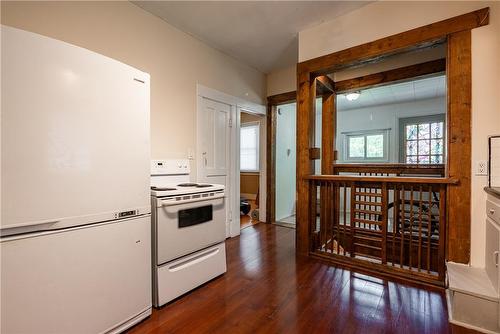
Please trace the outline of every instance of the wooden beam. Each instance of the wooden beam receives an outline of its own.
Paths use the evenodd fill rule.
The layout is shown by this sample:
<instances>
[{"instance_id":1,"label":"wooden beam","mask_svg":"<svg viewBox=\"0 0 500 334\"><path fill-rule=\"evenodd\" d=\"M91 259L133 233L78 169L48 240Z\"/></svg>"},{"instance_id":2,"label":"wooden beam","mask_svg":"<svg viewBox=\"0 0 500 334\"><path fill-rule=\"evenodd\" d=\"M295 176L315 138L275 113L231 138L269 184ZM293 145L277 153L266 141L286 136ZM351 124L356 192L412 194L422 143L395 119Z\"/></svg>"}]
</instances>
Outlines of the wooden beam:
<instances>
[{"instance_id":1,"label":"wooden beam","mask_svg":"<svg viewBox=\"0 0 500 334\"><path fill-rule=\"evenodd\" d=\"M322 122L321 165L321 174L333 174L333 169L336 131L336 94L333 93L322 95Z\"/></svg>"},{"instance_id":2,"label":"wooden beam","mask_svg":"<svg viewBox=\"0 0 500 334\"><path fill-rule=\"evenodd\" d=\"M268 104L276 106L278 105L285 104L293 102L295 102L297 98L297 92L295 91L291 91L289 92L283 93L267 97L267 100Z\"/></svg>"},{"instance_id":3,"label":"wooden beam","mask_svg":"<svg viewBox=\"0 0 500 334\"><path fill-rule=\"evenodd\" d=\"M276 184L276 136L277 114L277 109L276 107L283 104L295 102L297 97L297 92L293 91L267 97L268 105L267 103L266 142L266 157L267 161L266 170L267 177L266 178L266 216L267 223L275 222Z\"/></svg>"},{"instance_id":4,"label":"wooden beam","mask_svg":"<svg viewBox=\"0 0 500 334\"><path fill-rule=\"evenodd\" d=\"M275 221L275 186L276 152L275 148L276 138L276 107L273 105L268 103L267 107L266 122L266 158L267 162L266 167L266 222L271 223Z\"/></svg>"},{"instance_id":5,"label":"wooden beam","mask_svg":"<svg viewBox=\"0 0 500 334\"><path fill-rule=\"evenodd\" d=\"M308 255L310 248L309 240L310 202L310 186L308 181L303 179L314 171L314 161L309 159L309 149L314 146L314 129L315 107L316 80L313 79L308 72L298 72L297 117L297 140L296 185L297 189L296 208L296 250L299 254Z\"/></svg>"},{"instance_id":6,"label":"wooden beam","mask_svg":"<svg viewBox=\"0 0 500 334\"><path fill-rule=\"evenodd\" d=\"M471 197L471 100L472 96L471 59L471 30L451 34L448 39L447 74L448 102L447 119L448 133L447 176L459 179L460 184L450 187L448 193L448 241L447 253L449 261L464 263L468 263L470 259Z\"/></svg>"},{"instance_id":7,"label":"wooden beam","mask_svg":"<svg viewBox=\"0 0 500 334\"><path fill-rule=\"evenodd\" d=\"M317 83L316 81L317 90L316 95L318 96L322 96L328 94L330 94L334 92L335 83L334 82L330 77L325 75L326 76L320 76L316 78Z\"/></svg>"},{"instance_id":8,"label":"wooden beam","mask_svg":"<svg viewBox=\"0 0 500 334\"><path fill-rule=\"evenodd\" d=\"M346 91L371 87L388 83L411 79L419 77L426 76L438 73L444 73L446 70L446 59L440 59L431 61L377 73L335 82L335 88L337 93L341 93Z\"/></svg>"},{"instance_id":9,"label":"wooden beam","mask_svg":"<svg viewBox=\"0 0 500 334\"><path fill-rule=\"evenodd\" d=\"M381 57L386 57L394 54L426 47L440 42L450 34L468 30L489 24L489 7L434 23L390 36L357 46L316 58L299 63L298 68L298 72L308 72L317 75L325 75L350 65L361 64L373 61Z\"/></svg>"},{"instance_id":10,"label":"wooden beam","mask_svg":"<svg viewBox=\"0 0 500 334\"><path fill-rule=\"evenodd\" d=\"M309 148L309 158L312 160L317 160L321 159L321 150L320 148L312 147L313 148Z\"/></svg>"}]
</instances>

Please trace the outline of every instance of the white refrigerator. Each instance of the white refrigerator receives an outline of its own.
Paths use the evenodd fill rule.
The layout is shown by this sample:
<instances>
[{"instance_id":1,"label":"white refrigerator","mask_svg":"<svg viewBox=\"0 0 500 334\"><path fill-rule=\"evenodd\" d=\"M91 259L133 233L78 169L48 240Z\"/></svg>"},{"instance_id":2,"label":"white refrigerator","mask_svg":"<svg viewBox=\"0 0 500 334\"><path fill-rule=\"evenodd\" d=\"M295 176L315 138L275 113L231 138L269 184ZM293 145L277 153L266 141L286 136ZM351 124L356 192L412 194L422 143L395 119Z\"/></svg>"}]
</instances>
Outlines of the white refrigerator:
<instances>
[{"instance_id":1,"label":"white refrigerator","mask_svg":"<svg viewBox=\"0 0 500 334\"><path fill-rule=\"evenodd\" d=\"M151 314L151 233L149 183L150 166L149 75L127 65L85 49L43 36L1 25L1 237L0 241L1 261L1 333L118 333Z\"/></svg>"}]
</instances>

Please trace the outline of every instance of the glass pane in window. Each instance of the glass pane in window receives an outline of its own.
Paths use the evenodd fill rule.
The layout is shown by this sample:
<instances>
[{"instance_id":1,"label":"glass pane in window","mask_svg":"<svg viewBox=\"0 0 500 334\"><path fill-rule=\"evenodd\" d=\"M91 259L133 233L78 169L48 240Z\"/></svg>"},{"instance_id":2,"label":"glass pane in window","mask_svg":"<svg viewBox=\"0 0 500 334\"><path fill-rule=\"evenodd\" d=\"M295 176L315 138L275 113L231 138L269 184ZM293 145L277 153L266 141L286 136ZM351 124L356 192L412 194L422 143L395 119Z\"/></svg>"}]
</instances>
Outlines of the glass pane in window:
<instances>
[{"instance_id":1,"label":"glass pane in window","mask_svg":"<svg viewBox=\"0 0 500 334\"><path fill-rule=\"evenodd\" d=\"M443 138L443 122L438 122L436 123L432 123L431 126L431 137L434 138Z\"/></svg>"},{"instance_id":2,"label":"glass pane in window","mask_svg":"<svg viewBox=\"0 0 500 334\"><path fill-rule=\"evenodd\" d=\"M418 143L418 154L421 155L428 155L430 152L430 140L419 140Z\"/></svg>"},{"instance_id":3,"label":"glass pane in window","mask_svg":"<svg viewBox=\"0 0 500 334\"><path fill-rule=\"evenodd\" d=\"M349 148L348 146L349 152L349 158L364 158L364 150L365 140L364 136L361 136L357 137L349 137Z\"/></svg>"},{"instance_id":4,"label":"glass pane in window","mask_svg":"<svg viewBox=\"0 0 500 334\"><path fill-rule=\"evenodd\" d=\"M407 141L407 155L417 155L417 141Z\"/></svg>"},{"instance_id":5,"label":"glass pane in window","mask_svg":"<svg viewBox=\"0 0 500 334\"><path fill-rule=\"evenodd\" d=\"M250 125L246 126L242 126L240 133L240 169L247 171L254 171L259 169L259 158L258 141L259 125Z\"/></svg>"},{"instance_id":6,"label":"glass pane in window","mask_svg":"<svg viewBox=\"0 0 500 334\"><path fill-rule=\"evenodd\" d=\"M443 154L443 140L441 139L435 139L431 140L431 154Z\"/></svg>"},{"instance_id":7,"label":"glass pane in window","mask_svg":"<svg viewBox=\"0 0 500 334\"><path fill-rule=\"evenodd\" d=\"M406 136L407 140L412 140L417 139L417 125L407 125L406 128Z\"/></svg>"},{"instance_id":8,"label":"glass pane in window","mask_svg":"<svg viewBox=\"0 0 500 334\"><path fill-rule=\"evenodd\" d=\"M431 156L431 163L435 164L439 164L443 163L443 156L441 155L435 155Z\"/></svg>"},{"instance_id":9,"label":"glass pane in window","mask_svg":"<svg viewBox=\"0 0 500 334\"><path fill-rule=\"evenodd\" d=\"M416 164L417 162L417 157L415 156L407 156L406 161L407 163L412 164Z\"/></svg>"},{"instance_id":10,"label":"glass pane in window","mask_svg":"<svg viewBox=\"0 0 500 334\"><path fill-rule=\"evenodd\" d=\"M421 139L425 139L429 138L430 134L430 124L426 123L424 124L419 124L418 127L418 138Z\"/></svg>"},{"instance_id":11,"label":"glass pane in window","mask_svg":"<svg viewBox=\"0 0 500 334\"><path fill-rule=\"evenodd\" d=\"M428 164L430 161L429 156L418 156L418 163L421 164Z\"/></svg>"},{"instance_id":12,"label":"glass pane in window","mask_svg":"<svg viewBox=\"0 0 500 334\"><path fill-rule=\"evenodd\" d=\"M249 154L243 154L242 152L241 156L240 165L240 169L243 170L257 170L255 155Z\"/></svg>"},{"instance_id":13,"label":"glass pane in window","mask_svg":"<svg viewBox=\"0 0 500 334\"><path fill-rule=\"evenodd\" d=\"M258 126L246 126L241 128L241 138L240 147L243 148L251 148L255 149L257 145Z\"/></svg>"},{"instance_id":14,"label":"glass pane in window","mask_svg":"<svg viewBox=\"0 0 500 334\"><path fill-rule=\"evenodd\" d=\"M384 137L381 133L376 135L367 135L366 137L367 153L367 157L370 158L383 158L384 154L384 145L383 141Z\"/></svg>"}]
</instances>

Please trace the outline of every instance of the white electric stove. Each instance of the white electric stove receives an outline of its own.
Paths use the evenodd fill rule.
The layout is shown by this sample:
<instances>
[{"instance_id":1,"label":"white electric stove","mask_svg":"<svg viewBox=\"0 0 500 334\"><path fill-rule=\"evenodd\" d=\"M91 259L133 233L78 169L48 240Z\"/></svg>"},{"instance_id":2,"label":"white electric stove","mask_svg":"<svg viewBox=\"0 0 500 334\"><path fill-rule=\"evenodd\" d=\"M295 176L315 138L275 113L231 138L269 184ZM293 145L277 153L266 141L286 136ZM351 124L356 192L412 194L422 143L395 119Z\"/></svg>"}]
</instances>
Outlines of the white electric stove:
<instances>
[{"instance_id":1,"label":"white electric stove","mask_svg":"<svg viewBox=\"0 0 500 334\"><path fill-rule=\"evenodd\" d=\"M151 188L153 247L153 305L157 307L161 306L206 282L226 272L225 239L225 197L223 185L198 183L190 182L190 169L188 160L153 160L151 174Z\"/></svg>"}]
</instances>

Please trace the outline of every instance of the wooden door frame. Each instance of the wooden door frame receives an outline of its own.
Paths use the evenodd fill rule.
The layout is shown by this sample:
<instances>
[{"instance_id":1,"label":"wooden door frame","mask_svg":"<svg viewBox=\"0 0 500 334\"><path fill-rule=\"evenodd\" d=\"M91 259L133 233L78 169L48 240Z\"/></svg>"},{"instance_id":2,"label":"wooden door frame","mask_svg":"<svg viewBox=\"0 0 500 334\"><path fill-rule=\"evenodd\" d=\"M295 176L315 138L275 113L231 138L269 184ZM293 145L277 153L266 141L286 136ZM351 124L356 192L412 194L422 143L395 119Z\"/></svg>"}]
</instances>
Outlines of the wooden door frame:
<instances>
[{"instance_id":1,"label":"wooden door frame","mask_svg":"<svg viewBox=\"0 0 500 334\"><path fill-rule=\"evenodd\" d=\"M379 61L389 56L415 50L427 48L442 43L447 42L446 72L448 85L447 102L447 135L448 151L446 176L459 179L459 185L450 186L447 196L448 209L447 260L467 264L470 259L470 240L471 202L470 198L471 182L471 29L489 24L489 8L484 8L479 10L414 29L299 63L297 67L297 220L296 247L298 253L308 255L310 250L309 235L309 223L311 190L306 177L313 174L314 149L314 103L318 82L317 78L354 65L360 65ZM335 128L330 128L322 133L323 140L332 141L335 137ZM325 165L332 165L334 154L322 153Z\"/></svg>"},{"instance_id":2,"label":"wooden door frame","mask_svg":"<svg viewBox=\"0 0 500 334\"><path fill-rule=\"evenodd\" d=\"M277 111L277 107L284 104L296 102L296 91L291 91L289 92L275 95L267 97L267 110L266 117L267 119L266 124L267 128L266 135L266 155L267 159L266 172L267 176L266 183L266 223L275 223L276 179L276 149L275 151L276 137Z\"/></svg>"}]
</instances>

